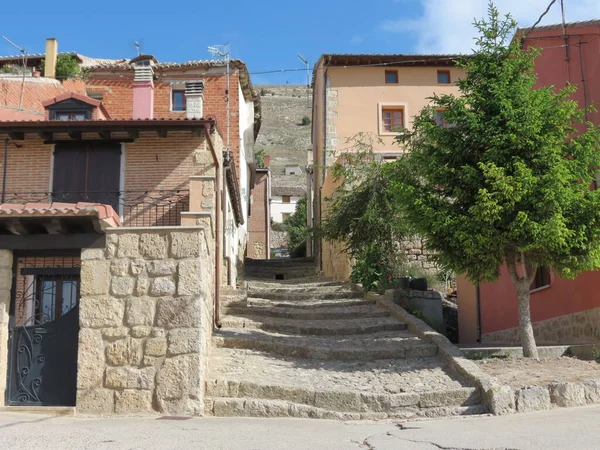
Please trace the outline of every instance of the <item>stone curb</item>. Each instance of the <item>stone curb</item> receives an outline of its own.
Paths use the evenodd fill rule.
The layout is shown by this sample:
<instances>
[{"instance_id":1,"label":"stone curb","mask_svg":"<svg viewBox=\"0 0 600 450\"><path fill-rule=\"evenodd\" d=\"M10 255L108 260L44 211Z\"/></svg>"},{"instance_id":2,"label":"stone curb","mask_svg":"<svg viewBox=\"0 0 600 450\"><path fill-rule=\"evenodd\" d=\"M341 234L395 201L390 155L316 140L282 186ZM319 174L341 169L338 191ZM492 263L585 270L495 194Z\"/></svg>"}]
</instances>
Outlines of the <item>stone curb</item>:
<instances>
[{"instance_id":1,"label":"stone curb","mask_svg":"<svg viewBox=\"0 0 600 450\"><path fill-rule=\"evenodd\" d=\"M485 373L474 363L465 358L461 351L444 336L434 330L422 321L406 311L384 295L369 292L364 295L368 300L374 300L377 305L387 310L391 316L396 318L408 325L408 330L424 340L436 345L440 357L450 368L453 372L463 377L480 389L484 401L492 414L499 415L512 414L516 412L515 395L510 387L502 384L499 380ZM365 292L360 286L354 285L355 288Z\"/></svg>"}]
</instances>

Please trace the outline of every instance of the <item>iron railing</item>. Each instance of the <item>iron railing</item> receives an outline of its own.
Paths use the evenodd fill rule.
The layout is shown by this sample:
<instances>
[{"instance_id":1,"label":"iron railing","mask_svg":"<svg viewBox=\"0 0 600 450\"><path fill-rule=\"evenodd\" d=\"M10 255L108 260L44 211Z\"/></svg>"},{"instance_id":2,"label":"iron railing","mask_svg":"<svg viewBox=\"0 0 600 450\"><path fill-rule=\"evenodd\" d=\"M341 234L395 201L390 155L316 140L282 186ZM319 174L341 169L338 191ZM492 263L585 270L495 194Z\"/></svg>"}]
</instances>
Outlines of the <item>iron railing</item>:
<instances>
[{"instance_id":1,"label":"iron railing","mask_svg":"<svg viewBox=\"0 0 600 450\"><path fill-rule=\"evenodd\" d=\"M164 226L181 226L181 213L189 211L189 190L175 190L95 192L80 192L76 191L62 192L6 193L5 203L19 204L26 203L76 203L81 202L108 204L121 216L123 226L141 227Z\"/></svg>"}]
</instances>

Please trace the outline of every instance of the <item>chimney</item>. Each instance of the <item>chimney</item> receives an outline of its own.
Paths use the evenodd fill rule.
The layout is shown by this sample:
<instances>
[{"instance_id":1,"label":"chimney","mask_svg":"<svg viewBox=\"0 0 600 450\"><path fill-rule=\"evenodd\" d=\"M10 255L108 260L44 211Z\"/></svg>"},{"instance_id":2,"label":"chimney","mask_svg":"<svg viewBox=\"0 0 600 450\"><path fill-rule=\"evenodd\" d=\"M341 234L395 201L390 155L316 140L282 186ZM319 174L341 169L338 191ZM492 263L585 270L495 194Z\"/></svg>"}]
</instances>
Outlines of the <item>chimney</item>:
<instances>
[{"instance_id":1,"label":"chimney","mask_svg":"<svg viewBox=\"0 0 600 450\"><path fill-rule=\"evenodd\" d=\"M58 52L58 41L54 38L47 38L46 41L45 67L44 72L44 76L48 78L56 78L56 68Z\"/></svg>"},{"instance_id":2,"label":"chimney","mask_svg":"<svg viewBox=\"0 0 600 450\"><path fill-rule=\"evenodd\" d=\"M150 59L138 59L134 64L133 102L133 119L153 119L154 92L153 77L153 57L149 57Z\"/></svg>"},{"instance_id":3,"label":"chimney","mask_svg":"<svg viewBox=\"0 0 600 450\"><path fill-rule=\"evenodd\" d=\"M196 81L186 82L185 94L186 106L186 117L189 119L198 119L203 118L203 100L204 80L198 80Z\"/></svg>"}]
</instances>

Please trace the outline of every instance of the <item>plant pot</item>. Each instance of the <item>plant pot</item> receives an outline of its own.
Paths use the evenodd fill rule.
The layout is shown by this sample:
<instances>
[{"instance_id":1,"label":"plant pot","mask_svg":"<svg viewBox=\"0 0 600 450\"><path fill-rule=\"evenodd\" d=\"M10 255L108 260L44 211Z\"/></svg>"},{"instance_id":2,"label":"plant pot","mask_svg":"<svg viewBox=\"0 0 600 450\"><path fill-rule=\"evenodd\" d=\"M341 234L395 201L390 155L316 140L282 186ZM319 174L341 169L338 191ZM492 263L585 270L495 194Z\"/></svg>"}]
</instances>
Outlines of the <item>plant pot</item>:
<instances>
[{"instance_id":1,"label":"plant pot","mask_svg":"<svg viewBox=\"0 0 600 450\"><path fill-rule=\"evenodd\" d=\"M428 286L427 279L425 278L416 278L412 280L411 280L409 284L411 290L423 291L427 291L428 290Z\"/></svg>"}]
</instances>

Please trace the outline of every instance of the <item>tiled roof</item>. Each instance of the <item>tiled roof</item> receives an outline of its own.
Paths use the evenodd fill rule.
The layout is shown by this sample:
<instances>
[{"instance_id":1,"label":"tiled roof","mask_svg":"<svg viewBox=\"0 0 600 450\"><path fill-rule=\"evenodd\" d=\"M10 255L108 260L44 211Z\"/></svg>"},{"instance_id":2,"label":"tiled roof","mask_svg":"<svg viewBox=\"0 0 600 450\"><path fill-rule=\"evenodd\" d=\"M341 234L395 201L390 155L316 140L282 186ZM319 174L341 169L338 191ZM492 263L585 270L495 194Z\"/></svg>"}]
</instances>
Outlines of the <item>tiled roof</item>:
<instances>
[{"instance_id":1,"label":"tiled roof","mask_svg":"<svg viewBox=\"0 0 600 450\"><path fill-rule=\"evenodd\" d=\"M582 21L566 23L564 28L578 28L592 26L600 26L600 19L593 19L595 20ZM556 29L562 29L563 26L561 22L557 24L552 24L541 26L536 26L533 30L537 31L549 30ZM516 32L527 32L532 31L531 28L519 28Z\"/></svg>"},{"instance_id":2,"label":"tiled roof","mask_svg":"<svg viewBox=\"0 0 600 450\"><path fill-rule=\"evenodd\" d=\"M82 202L76 203L57 203L35 203L13 204L8 203L0 204L0 219L8 216L15 217L70 217L95 216L107 226L110 227L120 226L120 220L118 215L110 205L95 203L86 203Z\"/></svg>"},{"instance_id":3,"label":"tiled roof","mask_svg":"<svg viewBox=\"0 0 600 450\"><path fill-rule=\"evenodd\" d=\"M59 52L58 55L69 55L73 56L78 59L83 67L87 67L92 65L105 64L110 64L125 61L125 59L118 59L94 58L79 54L75 52ZM23 57L22 55L9 55L5 56L0 56L0 63L13 61L18 62L22 61ZM28 61L35 60L40 60L45 58L45 53L39 53L35 54L28 54L27 57Z\"/></svg>"},{"instance_id":4,"label":"tiled roof","mask_svg":"<svg viewBox=\"0 0 600 450\"><path fill-rule=\"evenodd\" d=\"M101 105L101 102L97 100L91 98L86 95L79 94L75 92L66 92L55 97L42 102L42 106L46 107L72 98L93 106L97 107Z\"/></svg>"}]
</instances>

